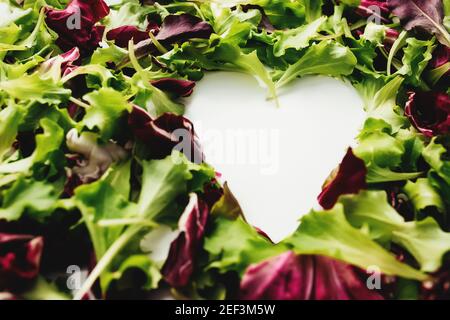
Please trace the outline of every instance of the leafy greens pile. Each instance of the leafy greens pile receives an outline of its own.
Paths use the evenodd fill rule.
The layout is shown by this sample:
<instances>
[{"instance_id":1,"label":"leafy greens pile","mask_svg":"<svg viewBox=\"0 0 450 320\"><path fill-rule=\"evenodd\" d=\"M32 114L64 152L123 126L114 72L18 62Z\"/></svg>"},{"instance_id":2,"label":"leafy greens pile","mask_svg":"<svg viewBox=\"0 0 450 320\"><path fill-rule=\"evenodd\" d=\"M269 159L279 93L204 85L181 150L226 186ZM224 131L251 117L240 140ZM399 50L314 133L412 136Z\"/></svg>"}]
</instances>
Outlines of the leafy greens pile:
<instances>
[{"instance_id":1,"label":"leafy greens pile","mask_svg":"<svg viewBox=\"0 0 450 320\"><path fill-rule=\"evenodd\" d=\"M202 299L440 299L450 298L450 35L450 0L250 0L238 1L38 0L0 0L0 299L149 298L155 290L170 289L175 296ZM337 170L330 176L318 198L324 211L313 210L303 217L296 233L275 245L264 232L248 224L238 203L226 185L219 184L215 170L205 162L193 124L184 117L183 97L189 96L205 71L224 70L252 74L267 91L268 98L277 100L277 90L299 77L316 74L341 78L353 84L363 98L367 117L355 148L349 150ZM370 286L371 276L380 276Z\"/></svg>"}]
</instances>

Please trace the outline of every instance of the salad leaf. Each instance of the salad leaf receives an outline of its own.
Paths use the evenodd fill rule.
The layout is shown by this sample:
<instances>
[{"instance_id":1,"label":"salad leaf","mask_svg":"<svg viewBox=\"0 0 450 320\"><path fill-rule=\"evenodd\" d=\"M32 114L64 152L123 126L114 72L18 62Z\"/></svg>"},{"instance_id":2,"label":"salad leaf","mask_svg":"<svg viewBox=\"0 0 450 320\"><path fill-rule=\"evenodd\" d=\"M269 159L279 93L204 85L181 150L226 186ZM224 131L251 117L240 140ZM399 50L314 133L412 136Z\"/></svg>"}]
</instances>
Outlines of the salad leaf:
<instances>
[{"instance_id":1,"label":"salad leaf","mask_svg":"<svg viewBox=\"0 0 450 320\"><path fill-rule=\"evenodd\" d=\"M46 7L46 16L45 20L47 25L58 34L58 38L56 42L63 51L68 51L74 47L78 47L82 56L85 57L91 54L100 43L104 30L104 26L95 25L102 19L109 14L109 6L102 0L96 0L92 2L84 0L72 0L64 10L57 10Z\"/></svg>"},{"instance_id":2,"label":"salad leaf","mask_svg":"<svg viewBox=\"0 0 450 320\"><path fill-rule=\"evenodd\" d=\"M413 86L418 86L422 83L420 78L427 65L432 58L432 53L435 47L434 45L434 41L424 41L418 40L414 38L408 38L406 41L407 45L404 51L403 64L402 68L397 71L398 74L404 75L408 75L407 79L410 81Z\"/></svg>"},{"instance_id":3,"label":"salad leaf","mask_svg":"<svg viewBox=\"0 0 450 320\"><path fill-rule=\"evenodd\" d=\"M60 152L60 148L64 138L64 130L55 122L47 118L45 118L40 121L40 125L43 129L43 133L36 135L36 147L33 153L28 157L19 160L0 164L0 173L27 172L34 165L38 163L50 164L50 165L59 167L65 163L54 163L51 155Z\"/></svg>"},{"instance_id":4,"label":"salad leaf","mask_svg":"<svg viewBox=\"0 0 450 320\"><path fill-rule=\"evenodd\" d=\"M21 77L16 79L0 81L0 90L5 91L11 98L20 99L31 101L37 101L43 104L48 103L53 104L57 104L66 99L70 94L70 90L64 88L61 83L52 81L51 79L42 78L39 73L34 73L31 75L24 75Z\"/></svg>"},{"instance_id":5,"label":"salad leaf","mask_svg":"<svg viewBox=\"0 0 450 320\"><path fill-rule=\"evenodd\" d=\"M241 282L240 295L241 299L258 300L262 299L279 300L373 300L380 300L384 298L375 290L370 290L354 269L349 265L327 257L310 255L303 255L297 256L291 251L287 252L254 265L249 266Z\"/></svg>"},{"instance_id":6,"label":"salad leaf","mask_svg":"<svg viewBox=\"0 0 450 320\"><path fill-rule=\"evenodd\" d=\"M408 93L408 100L406 104L405 111L406 116L409 118L414 127L427 137L432 137L436 135L450 133L450 97L448 94L441 92L414 92L412 91Z\"/></svg>"},{"instance_id":7,"label":"salad leaf","mask_svg":"<svg viewBox=\"0 0 450 320\"><path fill-rule=\"evenodd\" d=\"M0 111L0 135L2 138L0 141L0 160L4 157L6 153L10 150L14 141L15 141L18 130L19 125L22 118L22 113L19 106L10 106Z\"/></svg>"},{"instance_id":8,"label":"salad leaf","mask_svg":"<svg viewBox=\"0 0 450 320\"><path fill-rule=\"evenodd\" d=\"M131 111L131 107L121 93L109 88L101 88L100 90L89 93L83 97L90 105L82 121L83 125L92 130L94 129L98 129L103 139L107 140L113 137L119 128L119 119L127 113L127 111Z\"/></svg>"},{"instance_id":9,"label":"salad leaf","mask_svg":"<svg viewBox=\"0 0 450 320\"><path fill-rule=\"evenodd\" d=\"M300 227L292 236L283 242L294 250L297 254L317 254L331 257L352 264L361 268L365 269L371 266L376 266L380 269L382 273L389 275L396 275L410 279L423 280L427 278L424 274L403 263L399 262L395 257L374 241L366 234L350 225L347 221L344 214L344 206L338 203L331 211L312 211L307 215L302 218Z\"/></svg>"},{"instance_id":10,"label":"salad leaf","mask_svg":"<svg viewBox=\"0 0 450 320\"><path fill-rule=\"evenodd\" d=\"M353 226L360 228L365 224L369 226L371 235L377 239L385 237L391 238L392 241L406 248L414 257L419 262L422 271L433 272L437 270L441 265L443 257L450 249L450 233L446 233L442 231L436 221L430 217L420 221L405 222L403 218L388 204L387 200L386 193L382 191L363 191L359 195L351 197L343 196L340 200L344 207L344 211L346 216Z\"/></svg>"},{"instance_id":11,"label":"salad leaf","mask_svg":"<svg viewBox=\"0 0 450 320\"><path fill-rule=\"evenodd\" d=\"M450 47L450 35L443 25L443 20L444 14L442 0L436 0L427 1L419 0L388 0L387 2L393 13L400 18L406 30L410 30L416 28L435 35L442 44Z\"/></svg>"},{"instance_id":12,"label":"salad leaf","mask_svg":"<svg viewBox=\"0 0 450 320\"><path fill-rule=\"evenodd\" d=\"M40 267L41 258L44 242L43 238L25 234L13 234L0 232L0 276L2 280L0 283L0 291L19 291L31 283L38 275Z\"/></svg>"},{"instance_id":13,"label":"salad leaf","mask_svg":"<svg viewBox=\"0 0 450 320\"><path fill-rule=\"evenodd\" d=\"M419 212L430 207L435 207L441 213L445 213L445 205L443 202L441 197L431 184L429 180L425 178L419 178L416 182L408 181L406 185L403 188L406 194L413 204L416 211Z\"/></svg>"},{"instance_id":14,"label":"salad leaf","mask_svg":"<svg viewBox=\"0 0 450 320\"><path fill-rule=\"evenodd\" d=\"M283 74L276 84L278 89L279 88L294 80L296 77L311 74L320 74L333 76L348 75L352 73L355 66L356 66L357 60L353 53L346 47L337 43L329 41L323 41L318 44L313 45L307 49L305 54L294 64L289 66L287 70Z\"/></svg>"},{"instance_id":15,"label":"salad leaf","mask_svg":"<svg viewBox=\"0 0 450 320\"><path fill-rule=\"evenodd\" d=\"M52 213L58 196L53 186L40 181L36 181L20 176L9 189L2 194L3 201L0 210L0 219L4 219L8 221L17 220L26 212L32 217L37 220L44 221L47 216Z\"/></svg>"},{"instance_id":16,"label":"salad leaf","mask_svg":"<svg viewBox=\"0 0 450 320\"><path fill-rule=\"evenodd\" d=\"M190 201L179 221L179 226L180 234L171 244L170 250L166 261L161 271L164 277L165 281L175 288L182 287L187 285L193 272L196 258L197 252L201 245L209 215L209 209L205 202L199 199L196 194L192 194Z\"/></svg>"},{"instance_id":17,"label":"salad leaf","mask_svg":"<svg viewBox=\"0 0 450 320\"><path fill-rule=\"evenodd\" d=\"M246 266L280 254L286 250L285 245L273 245L271 241L257 232L257 230L244 221L243 217L231 218L220 215L213 218L210 229L205 238L204 249L209 253L209 261L208 268L216 269L221 273L225 273L229 271L234 271L240 274L244 274ZM228 241L223 241L223 239L228 239Z\"/></svg>"},{"instance_id":18,"label":"salad leaf","mask_svg":"<svg viewBox=\"0 0 450 320\"><path fill-rule=\"evenodd\" d=\"M326 18L324 17L319 17L319 18L306 25L301 26L295 29L291 29L287 31L280 33L274 45L274 53L275 57L283 56L288 48L292 48L298 50L308 47L309 43L314 37L318 35L318 32L322 24L325 22Z\"/></svg>"},{"instance_id":19,"label":"salad leaf","mask_svg":"<svg viewBox=\"0 0 450 320\"><path fill-rule=\"evenodd\" d=\"M313 1L315 0L304 0L306 20L309 22L311 22L319 18L322 14L322 12L323 0Z\"/></svg>"},{"instance_id":20,"label":"salad leaf","mask_svg":"<svg viewBox=\"0 0 450 320\"><path fill-rule=\"evenodd\" d=\"M330 209L334 206L338 199L342 194L357 193L361 190L366 188L366 178L367 170L364 161L355 156L351 148L349 148L332 180L327 183L318 197L318 201L321 206L326 209Z\"/></svg>"}]
</instances>

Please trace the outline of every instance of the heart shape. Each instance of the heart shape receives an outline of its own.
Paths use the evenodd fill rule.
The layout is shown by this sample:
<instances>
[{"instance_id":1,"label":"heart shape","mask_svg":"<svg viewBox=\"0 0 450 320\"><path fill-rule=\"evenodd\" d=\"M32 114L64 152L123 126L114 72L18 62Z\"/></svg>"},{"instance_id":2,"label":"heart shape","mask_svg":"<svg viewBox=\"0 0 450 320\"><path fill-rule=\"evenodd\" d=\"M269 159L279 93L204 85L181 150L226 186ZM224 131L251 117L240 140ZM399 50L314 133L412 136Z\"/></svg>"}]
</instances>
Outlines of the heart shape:
<instances>
[{"instance_id":1,"label":"heart shape","mask_svg":"<svg viewBox=\"0 0 450 320\"><path fill-rule=\"evenodd\" d=\"M297 81L280 93L280 108L276 108L274 101L264 101L264 93L251 77L243 74L219 72L207 74L197 87L195 93L188 103L186 116L193 122L203 146L207 162L214 166L237 198L249 222L265 231L275 241L280 241L294 231L298 226L298 221L301 216L317 205L317 196L320 192L322 184L330 173L341 161L348 147L352 145L355 137L365 118L360 98L351 86L340 81L326 77L307 77Z\"/></svg>"}]
</instances>

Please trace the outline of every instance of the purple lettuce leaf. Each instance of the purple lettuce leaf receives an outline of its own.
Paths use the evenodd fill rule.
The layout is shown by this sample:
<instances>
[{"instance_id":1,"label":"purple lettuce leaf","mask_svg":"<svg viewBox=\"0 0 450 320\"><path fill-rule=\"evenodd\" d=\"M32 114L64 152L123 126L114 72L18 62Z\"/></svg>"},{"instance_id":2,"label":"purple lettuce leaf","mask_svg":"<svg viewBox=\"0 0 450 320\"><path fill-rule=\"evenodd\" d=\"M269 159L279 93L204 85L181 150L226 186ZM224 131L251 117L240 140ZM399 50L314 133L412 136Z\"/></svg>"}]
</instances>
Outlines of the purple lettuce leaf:
<instances>
[{"instance_id":1,"label":"purple lettuce leaf","mask_svg":"<svg viewBox=\"0 0 450 320\"><path fill-rule=\"evenodd\" d=\"M390 9L392 10L393 14L399 17L405 29L408 30L417 29L435 35L440 42L444 45L450 47L450 36L443 25L444 12L443 7L442 0L388 0L387 2Z\"/></svg>"},{"instance_id":2,"label":"purple lettuce leaf","mask_svg":"<svg viewBox=\"0 0 450 320\"><path fill-rule=\"evenodd\" d=\"M297 257L291 250L276 257L269 259L258 264L249 266L242 279L240 287L240 298L246 300L256 300L260 299L275 300L287 300L308 299L311 295L314 276L313 258L310 256Z\"/></svg>"},{"instance_id":3,"label":"purple lettuce leaf","mask_svg":"<svg viewBox=\"0 0 450 320\"><path fill-rule=\"evenodd\" d=\"M319 204L326 209L331 209L335 204L340 196L344 194L355 194L367 187L366 180L367 169L363 160L360 159L355 156L351 148L349 148L342 162L341 163L335 176L323 189L318 198Z\"/></svg>"},{"instance_id":4,"label":"purple lettuce leaf","mask_svg":"<svg viewBox=\"0 0 450 320\"><path fill-rule=\"evenodd\" d=\"M206 22L195 16L184 13L186 14L174 15L168 15L164 20L162 24L159 32L155 38L161 42L169 44L177 42L182 42L188 40L192 38L197 38L208 39L213 32L213 30L210 24Z\"/></svg>"},{"instance_id":5,"label":"purple lettuce leaf","mask_svg":"<svg viewBox=\"0 0 450 320\"><path fill-rule=\"evenodd\" d=\"M203 159L203 153L197 137L195 133L193 124L185 117L176 115L171 113L166 113L155 119L154 119L143 109L137 106L133 106L133 109L128 119L128 123L133 133L137 139L146 144L151 159L162 159L171 154L174 147L185 139L189 139L190 150L190 159ZM173 132L179 133L183 133L181 137Z\"/></svg>"},{"instance_id":6,"label":"purple lettuce leaf","mask_svg":"<svg viewBox=\"0 0 450 320\"><path fill-rule=\"evenodd\" d=\"M149 39L149 33L141 30L134 26L127 25L112 29L107 32L106 36L108 40L114 40L116 45L123 48L127 48L130 40L132 39L135 44L147 39Z\"/></svg>"},{"instance_id":7,"label":"purple lettuce leaf","mask_svg":"<svg viewBox=\"0 0 450 320\"><path fill-rule=\"evenodd\" d=\"M42 237L36 237L28 235L4 233L0 233L0 291L13 291L20 290L36 278L39 272L42 252L44 243Z\"/></svg>"},{"instance_id":8,"label":"purple lettuce leaf","mask_svg":"<svg viewBox=\"0 0 450 320\"><path fill-rule=\"evenodd\" d=\"M166 282L173 287L178 288L186 286L194 270L194 266L198 249L201 247L205 230L209 215L209 209L206 203L193 194L189 203L179 221L180 234L171 244L170 250L166 261L161 272Z\"/></svg>"},{"instance_id":9,"label":"purple lettuce leaf","mask_svg":"<svg viewBox=\"0 0 450 320\"><path fill-rule=\"evenodd\" d=\"M430 62L430 67L434 69L442 66L450 62L450 47L445 47L447 46L440 45L433 53L433 57L431 61ZM448 78L446 79L450 80L450 70L448 70L443 76L443 78Z\"/></svg>"},{"instance_id":10,"label":"purple lettuce leaf","mask_svg":"<svg viewBox=\"0 0 450 320\"><path fill-rule=\"evenodd\" d=\"M82 57L86 57L95 50L101 40L104 30L104 26L99 26L95 24L109 14L109 6L102 0L72 0L64 10L57 10L47 7L46 10L46 22L49 27L58 34L57 45L64 51L70 50L74 47L78 47ZM79 14L79 20L77 17Z\"/></svg>"},{"instance_id":11,"label":"purple lettuce leaf","mask_svg":"<svg viewBox=\"0 0 450 320\"><path fill-rule=\"evenodd\" d=\"M437 135L450 133L450 96L445 93L431 91L433 92L408 92L408 100L405 107L405 114L410 120L414 127L427 137L432 137Z\"/></svg>"},{"instance_id":12,"label":"purple lettuce leaf","mask_svg":"<svg viewBox=\"0 0 450 320\"><path fill-rule=\"evenodd\" d=\"M195 86L195 82L189 80L170 78L164 78L160 79L151 81L151 84L155 87L168 93L175 97L186 97L191 95Z\"/></svg>"},{"instance_id":13,"label":"purple lettuce leaf","mask_svg":"<svg viewBox=\"0 0 450 320\"><path fill-rule=\"evenodd\" d=\"M384 298L378 292L367 288L366 284L353 266L324 256L304 255L297 256L291 250L278 256L248 267L242 279L240 287L240 298L247 300L341 300L379 300Z\"/></svg>"}]
</instances>

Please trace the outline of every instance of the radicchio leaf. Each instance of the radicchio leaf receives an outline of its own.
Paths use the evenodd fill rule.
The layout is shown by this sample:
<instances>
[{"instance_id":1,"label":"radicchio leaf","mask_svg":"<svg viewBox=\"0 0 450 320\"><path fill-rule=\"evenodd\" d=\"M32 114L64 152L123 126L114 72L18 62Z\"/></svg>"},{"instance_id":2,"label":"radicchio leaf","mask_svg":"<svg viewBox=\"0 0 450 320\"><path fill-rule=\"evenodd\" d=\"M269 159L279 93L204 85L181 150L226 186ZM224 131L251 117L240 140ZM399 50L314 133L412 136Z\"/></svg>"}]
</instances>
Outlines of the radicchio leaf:
<instances>
[{"instance_id":1,"label":"radicchio leaf","mask_svg":"<svg viewBox=\"0 0 450 320\"><path fill-rule=\"evenodd\" d=\"M405 111L406 116L409 118L414 127L427 137L432 137L436 135L445 134L450 132L450 96L445 93L439 92L408 92L408 100L406 104Z\"/></svg>"},{"instance_id":2,"label":"radicchio leaf","mask_svg":"<svg viewBox=\"0 0 450 320\"><path fill-rule=\"evenodd\" d=\"M197 252L202 242L209 214L209 209L206 203L199 199L196 194L192 194L189 203L179 221L180 234L171 244L170 250L166 261L161 272L166 282L173 287L178 288L183 287L187 285L194 269L194 265L196 258Z\"/></svg>"},{"instance_id":3,"label":"radicchio leaf","mask_svg":"<svg viewBox=\"0 0 450 320\"><path fill-rule=\"evenodd\" d=\"M129 125L136 138L146 144L151 159L162 159L171 154L174 147L182 143L185 148L182 150L189 159L197 163L203 161L203 154L197 137L195 133L193 124L187 118L170 113L166 113L153 120L150 115L144 110L138 106L134 106L128 120Z\"/></svg>"},{"instance_id":4,"label":"radicchio leaf","mask_svg":"<svg viewBox=\"0 0 450 320\"><path fill-rule=\"evenodd\" d=\"M335 204L340 196L344 194L354 194L367 187L366 180L367 169L363 160L360 159L355 156L351 148L349 148L341 164L340 165L336 174L332 181L328 182L318 197L319 204L326 209L331 209Z\"/></svg>"},{"instance_id":5,"label":"radicchio leaf","mask_svg":"<svg viewBox=\"0 0 450 320\"><path fill-rule=\"evenodd\" d=\"M434 69L442 66L448 63L450 63L450 47L442 46L441 44L433 53L433 57L431 61L430 62L430 67ZM442 76L445 77L450 77L450 70L449 70Z\"/></svg>"},{"instance_id":6,"label":"radicchio leaf","mask_svg":"<svg viewBox=\"0 0 450 320\"><path fill-rule=\"evenodd\" d=\"M43 245L43 238L29 235L14 234L4 233L0 233L0 292L5 290L10 291L20 290L30 282L35 279L39 271Z\"/></svg>"},{"instance_id":7,"label":"radicchio leaf","mask_svg":"<svg viewBox=\"0 0 450 320\"><path fill-rule=\"evenodd\" d=\"M97 26L96 23L109 14L109 6L102 0L72 0L64 10L57 10L46 7L46 22L49 27L58 34L57 44L62 50L67 51L74 47L78 47L82 57L86 57L95 50L101 40L104 30L104 26Z\"/></svg>"},{"instance_id":8,"label":"radicchio leaf","mask_svg":"<svg viewBox=\"0 0 450 320\"><path fill-rule=\"evenodd\" d=\"M379 300L384 298L379 293L368 289L365 282L359 277L355 268L347 264L324 256L306 255L297 256L291 250L280 255L251 266L246 270L240 285L240 299L252 300L266 299L275 300Z\"/></svg>"},{"instance_id":9,"label":"radicchio leaf","mask_svg":"<svg viewBox=\"0 0 450 320\"><path fill-rule=\"evenodd\" d=\"M106 36L108 40L114 40L116 45L123 48L127 48L130 40L132 39L135 44L150 38L148 32L140 30L134 26L122 26L111 30L107 32Z\"/></svg>"},{"instance_id":10,"label":"radicchio leaf","mask_svg":"<svg viewBox=\"0 0 450 320\"><path fill-rule=\"evenodd\" d=\"M160 30L156 38L158 40L161 42L171 44L171 43L180 42L188 40L192 38L197 38L208 39L213 32L211 25L197 17L189 14L182 14L180 15L169 15L165 18L163 22Z\"/></svg>"},{"instance_id":11,"label":"radicchio leaf","mask_svg":"<svg viewBox=\"0 0 450 320\"><path fill-rule=\"evenodd\" d=\"M450 47L450 36L443 25L444 14L442 0L387 0L387 2L394 15L399 17L406 30L419 29L428 33L436 35L437 39L444 45Z\"/></svg>"},{"instance_id":12,"label":"radicchio leaf","mask_svg":"<svg viewBox=\"0 0 450 320\"><path fill-rule=\"evenodd\" d=\"M176 97L186 97L191 95L195 86L195 82L189 80L170 78L164 78L160 79L151 81L151 84L155 87L159 89L167 92L171 94Z\"/></svg>"}]
</instances>

